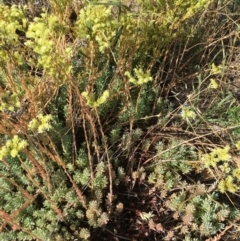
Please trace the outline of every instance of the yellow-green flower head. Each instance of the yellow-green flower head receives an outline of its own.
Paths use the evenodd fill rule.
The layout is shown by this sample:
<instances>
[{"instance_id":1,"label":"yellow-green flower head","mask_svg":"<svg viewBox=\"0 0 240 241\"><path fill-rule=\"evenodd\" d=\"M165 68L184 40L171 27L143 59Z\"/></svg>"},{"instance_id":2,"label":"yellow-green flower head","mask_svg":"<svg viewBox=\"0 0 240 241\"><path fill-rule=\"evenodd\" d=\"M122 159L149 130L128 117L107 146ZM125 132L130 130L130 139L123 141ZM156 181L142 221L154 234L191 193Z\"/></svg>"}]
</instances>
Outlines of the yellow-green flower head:
<instances>
[{"instance_id":1,"label":"yellow-green flower head","mask_svg":"<svg viewBox=\"0 0 240 241\"><path fill-rule=\"evenodd\" d=\"M212 62L211 69L211 74L215 75L216 74L221 74L222 70L222 66L217 66L213 63Z\"/></svg>"},{"instance_id":2,"label":"yellow-green flower head","mask_svg":"<svg viewBox=\"0 0 240 241\"><path fill-rule=\"evenodd\" d=\"M223 193L227 191L232 192L230 193L235 193L238 189L237 185L236 184L235 185L233 181L234 181L232 176L229 175L226 179L220 181L218 185L218 187L221 193Z\"/></svg>"},{"instance_id":3,"label":"yellow-green flower head","mask_svg":"<svg viewBox=\"0 0 240 241\"><path fill-rule=\"evenodd\" d=\"M87 105L93 107L95 102L95 98L93 94L94 93L89 93L85 91L83 93L82 91L82 96L85 97L86 101L87 101Z\"/></svg>"},{"instance_id":4,"label":"yellow-green flower head","mask_svg":"<svg viewBox=\"0 0 240 241\"><path fill-rule=\"evenodd\" d=\"M18 150L16 149L12 149L10 152L11 157L13 157L13 158L17 156L18 154Z\"/></svg>"},{"instance_id":5,"label":"yellow-green flower head","mask_svg":"<svg viewBox=\"0 0 240 241\"><path fill-rule=\"evenodd\" d=\"M231 155L229 154L230 146L227 146L223 148L217 148L212 151L212 154L220 161L229 161L231 159Z\"/></svg>"},{"instance_id":6,"label":"yellow-green flower head","mask_svg":"<svg viewBox=\"0 0 240 241\"><path fill-rule=\"evenodd\" d=\"M107 90L106 89L100 97L99 97L94 106L97 107L105 103L107 100L109 96L109 91Z\"/></svg>"},{"instance_id":7,"label":"yellow-green flower head","mask_svg":"<svg viewBox=\"0 0 240 241\"><path fill-rule=\"evenodd\" d=\"M80 39L82 38L86 38L93 42L97 42L99 47L99 52L104 52L111 44L111 42L116 33L117 26L120 24L117 19L113 17L112 12L112 6L95 5L89 4L85 8L80 10L79 14L78 19L75 26L76 30L75 30L77 35Z\"/></svg>"},{"instance_id":8,"label":"yellow-green flower head","mask_svg":"<svg viewBox=\"0 0 240 241\"><path fill-rule=\"evenodd\" d=\"M44 123L38 126L38 133L43 133L45 131L49 131L51 129L51 125L48 123Z\"/></svg>"},{"instance_id":9,"label":"yellow-green flower head","mask_svg":"<svg viewBox=\"0 0 240 241\"><path fill-rule=\"evenodd\" d=\"M12 144L12 141L11 140L7 140L6 145L5 143L5 147L10 148Z\"/></svg>"},{"instance_id":10,"label":"yellow-green flower head","mask_svg":"<svg viewBox=\"0 0 240 241\"><path fill-rule=\"evenodd\" d=\"M211 153L207 154L206 153L203 157L203 160L205 164L206 167L211 167L209 166L215 167L218 162L223 161L227 161L231 160L231 155L229 153L230 148L231 147L227 146L223 148L218 148L214 149Z\"/></svg>"},{"instance_id":11,"label":"yellow-green flower head","mask_svg":"<svg viewBox=\"0 0 240 241\"><path fill-rule=\"evenodd\" d=\"M34 131L34 130L38 130L39 133L44 133L42 132L50 130L52 126L51 127L50 121L52 120L52 116L50 115L44 115L41 113L37 115L37 118L32 119L28 125L28 129Z\"/></svg>"},{"instance_id":12,"label":"yellow-green flower head","mask_svg":"<svg viewBox=\"0 0 240 241\"><path fill-rule=\"evenodd\" d=\"M13 140L8 140L5 145L5 146L2 147L0 151L0 160L5 157L9 155L14 158L15 157L17 156L19 152L25 148L28 144L27 141L21 139L18 135L14 135L12 139Z\"/></svg>"},{"instance_id":13,"label":"yellow-green flower head","mask_svg":"<svg viewBox=\"0 0 240 241\"><path fill-rule=\"evenodd\" d=\"M212 78L210 80L209 88L213 89L217 89L218 88L218 84L216 80Z\"/></svg>"},{"instance_id":14,"label":"yellow-green flower head","mask_svg":"<svg viewBox=\"0 0 240 241\"><path fill-rule=\"evenodd\" d=\"M211 153L209 154L205 154L202 159L206 167L211 167L209 166L215 167L219 160Z\"/></svg>"},{"instance_id":15,"label":"yellow-green flower head","mask_svg":"<svg viewBox=\"0 0 240 241\"><path fill-rule=\"evenodd\" d=\"M50 115L46 115L44 116L41 114L37 116L41 122L43 124L48 123L52 120L52 116Z\"/></svg>"},{"instance_id":16,"label":"yellow-green flower head","mask_svg":"<svg viewBox=\"0 0 240 241\"><path fill-rule=\"evenodd\" d=\"M9 154L10 150L8 147L4 146L3 146L0 151L0 160L1 160Z\"/></svg>"},{"instance_id":17,"label":"yellow-green flower head","mask_svg":"<svg viewBox=\"0 0 240 241\"><path fill-rule=\"evenodd\" d=\"M218 189L219 189L221 193L225 193L227 188L226 189L225 181L223 180L221 180L218 185Z\"/></svg>"},{"instance_id":18,"label":"yellow-green flower head","mask_svg":"<svg viewBox=\"0 0 240 241\"><path fill-rule=\"evenodd\" d=\"M19 151L25 148L28 144L26 140L21 140L18 145L18 151Z\"/></svg>"},{"instance_id":19,"label":"yellow-green flower head","mask_svg":"<svg viewBox=\"0 0 240 241\"><path fill-rule=\"evenodd\" d=\"M14 135L13 139L12 140L12 144L14 145L18 145L18 144L20 140L19 136L18 135Z\"/></svg>"},{"instance_id":20,"label":"yellow-green flower head","mask_svg":"<svg viewBox=\"0 0 240 241\"><path fill-rule=\"evenodd\" d=\"M82 92L82 96L84 96L87 102L87 105L91 107L96 107L96 108L105 103L109 97L109 90L105 90L101 96L96 100L95 101L95 97L93 93L89 93L85 91L86 92Z\"/></svg>"},{"instance_id":21,"label":"yellow-green flower head","mask_svg":"<svg viewBox=\"0 0 240 241\"><path fill-rule=\"evenodd\" d=\"M196 114L192 109L190 106L183 106L182 109L181 113L181 117L185 120L191 119L195 119L196 118Z\"/></svg>"},{"instance_id":22,"label":"yellow-green flower head","mask_svg":"<svg viewBox=\"0 0 240 241\"><path fill-rule=\"evenodd\" d=\"M33 130L37 129L40 124L40 122L36 119L34 117L33 121L32 119L28 125L28 129L33 131Z\"/></svg>"},{"instance_id":23,"label":"yellow-green flower head","mask_svg":"<svg viewBox=\"0 0 240 241\"><path fill-rule=\"evenodd\" d=\"M20 107L21 105L20 101L19 100L18 95L15 93L11 94L10 91L6 91L6 92L0 95L1 102L0 106L0 110L3 111L7 110L11 111L15 111L15 109Z\"/></svg>"},{"instance_id":24,"label":"yellow-green flower head","mask_svg":"<svg viewBox=\"0 0 240 241\"><path fill-rule=\"evenodd\" d=\"M229 162L224 162L223 165L220 166L219 168L220 168L222 172L228 174L226 173L230 173L231 169L228 163Z\"/></svg>"},{"instance_id":25,"label":"yellow-green flower head","mask_svg":"<svg viewBox=\"0 0 240 241\"><path fill-rule=\"evenodd\" d=\"M145 73L142 68L136 69L138 68L134 68L134 77L127 71L126 70L125 75L129 78L129 82L130 82L136 85L142 85L147 83L153 80L153 79L150 74L150 71L148 71Z\"/></svg>"},{"instance_id":26,"label":"yellow-green flower head","mask_svg":"<svg viewBox=\"0 0 240 241\"><path fill-rule=\"evenodd\" d=\"M236 178L238 178L236 179L240 181L240 168L237 168L233 170L233 176Z\"/></svg>"}]
</instances>

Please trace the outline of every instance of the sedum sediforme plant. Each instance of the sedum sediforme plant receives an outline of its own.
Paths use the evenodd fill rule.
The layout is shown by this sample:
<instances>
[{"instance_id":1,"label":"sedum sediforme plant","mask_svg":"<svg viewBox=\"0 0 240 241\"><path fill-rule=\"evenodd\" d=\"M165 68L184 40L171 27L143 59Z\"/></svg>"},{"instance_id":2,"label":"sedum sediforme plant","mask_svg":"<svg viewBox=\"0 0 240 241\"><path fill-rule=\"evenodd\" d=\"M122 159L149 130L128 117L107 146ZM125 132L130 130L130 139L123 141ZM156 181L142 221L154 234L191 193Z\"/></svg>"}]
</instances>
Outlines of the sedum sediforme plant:
<instances>
[{"instance_id":1,"label":"sedum sediforme plant","mask_svg":"<svg viewBox=\"0 0 240 241\"><path fill-rule=\"evenodd\" d=\"M168 47L188 38L189 33L194 34L196 30L191 25L195 15L204 10L209 2L205 1L182 1L162 2L134 1L133 7L126 2L56 1L49 1L49 9L42 9L38 16L30 17L26 6L6 6L1 3L1 13L0 26L2 26L0 44L1 110L0 133L1 138L0 161L0 240L90 240L96 238L96 233L100 230L100 238L112 240L115 236L139 239L145 237L150 240L154 237L160 240L165 236L177 235L179 224L181 228L181 239L190 230L194 231L190 238L213 235L223 228L227 222L233 220L234 212L227 206L218 204L218 197L209 190L205 184L195 183L190 181L195 170L190 161L197 160L197 150L189 145L182 145L177 138L165 139L159 142L151 135L166 131L173 117L171 105L168 100L164 100L160 66L169 51ZM129 230L124 228L126 219L129 221ZM232 178L237 177L237 171L233 171ZM132 230L139 230L139 234L133 234ZM166 218L165 213L170 213L170 219ZM189 119L194 115L184 114ZM214 206L209 215L209 206ZM226 180L230 183L231 179L225 176ZM167 220L172 220L172 227Z\"/></svg>"}]
</instances>

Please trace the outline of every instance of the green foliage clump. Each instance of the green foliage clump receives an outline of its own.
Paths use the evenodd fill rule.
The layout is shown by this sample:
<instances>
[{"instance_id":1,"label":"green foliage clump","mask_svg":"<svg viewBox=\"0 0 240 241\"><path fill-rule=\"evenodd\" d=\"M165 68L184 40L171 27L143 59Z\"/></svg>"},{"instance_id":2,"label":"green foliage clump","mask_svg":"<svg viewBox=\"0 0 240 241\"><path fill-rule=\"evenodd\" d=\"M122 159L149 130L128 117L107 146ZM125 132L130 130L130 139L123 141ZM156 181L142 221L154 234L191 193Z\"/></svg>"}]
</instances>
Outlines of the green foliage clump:
<instances>
[{"instance_id":1,"label":"green foliage clump","mask_svg":"<svg viewBox=\"0 0 240 241\"><path fill-rule=\"evenodd\" d=\"M181 217L184 224L189 227L193 228L193 225L197 225L193 229L197 228L202 236L208 236L216 234L220 230L224 228L224 224L220 222L222 222L229 218L230 211L229 207L220 205L217 200L217 195L213 193L211 197L207 197L199 195L193 195L187 198L183 193L178 195L172 195L170 199L169 206L171 210L178 212Z\"/></svg>"}]
</instances>

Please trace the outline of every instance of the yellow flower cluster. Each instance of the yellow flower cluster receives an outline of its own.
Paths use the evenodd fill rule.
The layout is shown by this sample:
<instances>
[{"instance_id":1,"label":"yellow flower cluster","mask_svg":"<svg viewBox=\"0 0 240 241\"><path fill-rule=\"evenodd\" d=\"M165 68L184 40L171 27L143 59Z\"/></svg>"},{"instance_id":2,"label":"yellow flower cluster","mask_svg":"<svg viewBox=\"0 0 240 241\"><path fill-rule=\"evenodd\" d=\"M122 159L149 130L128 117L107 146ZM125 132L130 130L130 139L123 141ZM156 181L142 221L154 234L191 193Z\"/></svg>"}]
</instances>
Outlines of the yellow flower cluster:
<instances>
[{"instance_id":1,"label":"yellow flower cluster","mask_svg":"<svg viewBox=\"0 0 240 241\"><path fill-rule=\"evenodd\" d=\"M33 131L36 130L39 132L37 133L44 133L42 132L47 131L51 129L51 124L49 123L52 119L52 116L50 115L45 115L45 116L42 114L38 114L37 117L30 121L30 123L28 125L28 129Z\"/></svg>"},{"instance_id":2,"label":"yellow flower cluster","mask_svg":"<svg viewBox=\"0 0 240 241\"><path fill-rule=\"evenodd\" d=\"M207 154L204 155L202 159L203 159L204 162L206 167L214 167L221 161L230 161L231 159L231 157L229 153L230 148L231 147L227 146L223 148L218 148L214 149L211 153Z\"/></svg>"},{"instance_id":3,"label":"yellow flower cluster","mask_svg":"<svg viewBox=\"0 0 240 241\"><path fill-rule=\"evenodd\" d=\"M24 44L33 49L38 55L38 65L43 67L56 81L62 82L60 76L67 78L67 75L71 72L72 68L71 62L71 58L73 54L72 48L69 46L65 46L57 45L58 40L64 35L68 27L65 23L60 22L57 16L53 15L49 15L45 13L41 13L41 18L36 17L29 27L26 36L30 39Z\"/></svg>"},{"instance_id":4,"label":"yellow flower cluster","mask_svg":"<svg viewBox=\"0 0 240 241\"><path fill-rule=\"evenodd\" d=\"M212 62L211 69L211 75L217 75L222 73L222 66L217 66L213 63ZM211 89L216 89L218 88L218 84L216 80L214 79L216 78L210 78L210 82L209 87Z\"/></svg>"},{"instance_id":5,"label":"yellow flower cluster","mask_svg":"<svg viewBox=\"0 0 240 241\"><path fill-rule=\"evenodd\" d=\"M5 157L9 155L14 158L15 157L17 156L19 152L25 148L28 144L27 141L21 139L18 135L14 135L13 139L12 140L8 140L5 145L1 148L0 153L0 160L1 160Z\"/></svg>"},{"instance_id":6,"label":"yellow flower cluster","mask_svg":"<svg viewBox=\"0 0 240 241\"><path fill-rule=\"evenodd\" d=\"M181 113L181 117L185 120L194 119L196 118L196 114L192 109L190 106L183 106L182 109Z\"/></svg>"},{"instance_id":7,"label":"yellow flower cluster","mask_svg":"<svg viewBox=\"0 0 240 241\"><path fill-rule=\"evenodd\" d=\"M136 85L142 85L147 83L153 80L153 79L150 74L150 71L144 72L142 68L136 69L138 68L134 68L134 77L129 73L131 72L126 71L125 74L129 79L129 83L130 82Z\"/></svg>"},{"instance_id":8,"label":"yellow flower cluster","mask_svg":"<svg viewBox=\"0 0 240 241\"><path fill-rule=\"evenodd\" d=\"M22 63L22 59L21 55L18 51L18 36L16 32L16 30L23 30L26 28L27 24L27 19L24 14L25 8L19 8L15 5L14 5L10 8L2 4L0 4L0 37L1 35L0 42L0 61L5 61L9 60L8 56L9 52L14 49L11 58L14 56L16 61L19 63ZM6 44L7 42L7 46L5 46Z\"/></svg>"},{"instance_id":9,"label":"yellow flower cluster","mask_svg":"<svg viewBox=\"0 0 240 241\"><path fill-rule=\"evenodd\" d=\"M218 188L221 193L223 193L227 191L233 193L234 193L238 190L238 186L236 182L240 181L240 168L238 167L237 167L232 170L231 165L230 167L229 161L232 160L230 153L229 155L230 147L228 146L223 147L225 148L218 148L214 149L211 153L207 154L204 155L202 159L206 167L210 168L211 167L215 168L219 162L223 162L223 164L219 166L219 170L221 170L222 176L220 181L218 185ZM240 148L240 142L237 142L236 146L239 150Z\"/></svg>"},{"instance_id":10,"label":"yellow flower cluster","mask_svg":"<svg viewBox=\"0 0 240 241\"><path fill-rule=\"evenodd\" d=\"M85 97L87 101L87 105L91 107L97 108L98 107L107 101L107 100L109 96L109 91L107 90L105 90L101 96L96 100L95 101L95 97L94 94L90 94L87 92L83 92L82 95L83 96Z\"/></svg>"},{"instance_id":11,"label":"yellow flower cluster","mask_svg":"<svg viewBox=\"0 0 240 241\"><path fill-rule=\"evenodd\" d=\"M192 17L198 12L202 10L208 6L210 4L211 0L187 0L189 1L183 0L175 0L170 3L166 1L156 1L153 5L151 0L137 0L137 2L141 5L147 10L149 10L154 11L160 15L161 13L161 25L165 27L168 26L169 29L178 29L178 31L182 31L184 29L179 29L184 21L186 21Z\"/></svg>"},{"instance_id":12,"label":"yellow flower cluster","mask_svg":"<svg viewBox=\"0 0 240 241\"><path fill-rule=\"evenodd\" d=\"M78 17L78 21L76 23L76 27L75 31L80 39L85 38L91 41L95 41L98 43L100 52L104 52L108 48L109 48L111 44L111 40L115 37L118 24L116 19L113 19L112 14L112 6L108 7L101 5L92 5L90 4L81 10Z\"/></svg>"},{"instance_id":13,"label":"yellow flower cluster","mask_svg":"<svg viewBox=\"0 0 240 241\"><path fill-rule=\"evenodd\" d=\"M5 91L3 94L2 92L0 96L1 102L0 107L0 111L14 111L18 108L20 108L21 104L19 99L16 93L11 94L10 91Z\"/></svg>"},{"instance_id":14,"label":"yellow flower cluster","mask_svg":"<svg viewBox=\"0 0 240 241\"><path fill-rule=\"evenodd\" d=\"M230 193L234 193L238 190L238 186L235 184L234 183L234 178L230 175L228 176L226 176L228 177L224 179L219 182L218 187L221 193L223 193L227 191L232 192Z\"/></svg>"},{"instance_id":15,"label":"yellow flower cluster","mask_svg":"<svg viewBox=\"0 0 240 241\"><path fill-rule=\"evenodd\" d=\"M214 75L221 74L222 72L222 66L216 66L215 63L212 63L211 68L211 74Z\"/></svg>"}]
</instances>

